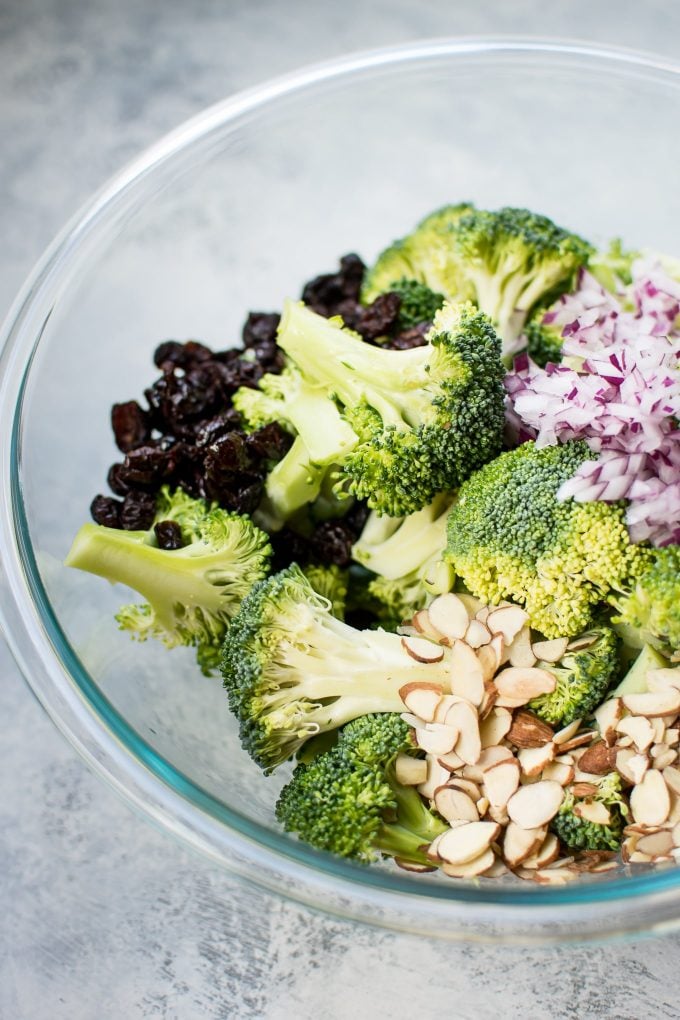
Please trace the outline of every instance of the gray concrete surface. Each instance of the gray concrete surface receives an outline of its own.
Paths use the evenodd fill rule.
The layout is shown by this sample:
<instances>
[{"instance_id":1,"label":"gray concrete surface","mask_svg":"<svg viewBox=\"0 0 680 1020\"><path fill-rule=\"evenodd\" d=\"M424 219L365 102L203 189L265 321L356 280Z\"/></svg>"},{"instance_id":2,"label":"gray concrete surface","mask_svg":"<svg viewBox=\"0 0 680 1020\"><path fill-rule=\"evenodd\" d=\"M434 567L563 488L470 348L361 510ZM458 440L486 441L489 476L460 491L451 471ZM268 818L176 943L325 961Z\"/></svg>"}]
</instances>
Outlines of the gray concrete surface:
<instances>
[{"instance_id":1,"label":"gray concrete surface","mask_svg":"<svg viewBox=\"0 0 680 1020\"><path fill-rule=\"evenodd\" d=\"M169 1020L265 1020L411 1017L492 1018L646 1020L680 1017L679 937L599 947L529 950L438 945L320 916L248 887L187 852L135 814L87 770L35 703L0 641L0 1020L115 1020L160 1017ZM463 0L344 0L340 5L313 0L222 0L89 0L1 0L0 5L0 195L0 309L4 312L19 284L47 242L84 199L131 155L180 121L225 94L301 64L355 49L440 34L517 33L554 34L633 46L680 58L680 7L671 0L636 3L613 0L478 2Z\"/></svg>"}]
</instances>

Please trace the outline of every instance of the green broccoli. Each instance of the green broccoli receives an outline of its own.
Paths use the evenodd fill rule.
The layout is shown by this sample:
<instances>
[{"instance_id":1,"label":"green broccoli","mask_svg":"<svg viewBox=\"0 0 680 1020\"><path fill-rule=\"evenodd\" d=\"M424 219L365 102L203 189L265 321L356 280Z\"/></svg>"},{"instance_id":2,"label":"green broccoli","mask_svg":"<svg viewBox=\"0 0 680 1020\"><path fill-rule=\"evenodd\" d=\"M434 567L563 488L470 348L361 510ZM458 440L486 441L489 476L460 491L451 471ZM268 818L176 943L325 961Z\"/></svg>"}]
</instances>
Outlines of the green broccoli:
<instances>
[{"instance_id":1,"label":"green broccoli","mask_svg":"<svg viewBox=\"0 0 680 1020\"><path fill-rule=\"evenodd\" d=\"M449 565L442 562L446 546L446 520L454 497L447 492L439 494L427 507L404 518L379 517L374 511L370 514L360 537L353 547L353 559L377 575L367 582L367 592L379 605L378 616L386 622L400 622L412 616L414 612L424 606L429 596L440 594L450 590L455 579Z\"/></svg>"},{"instance_id":2,"label":"green broccoli","mask_svg":"<svg viewBox=\"0 0 680 1020\"><path fill-rule=\"evenodd\" d=\"M647 550L642 560L640 570L629 586L620 586L618 591L610 595L609 600L619 615L613 617L614 624L625 629L622 635L625 643L639 649L648 643L669 658L680 659L680 546L671 545L660 548Z\"/></svg>"},{"instance_id":3,"label":"green broccoli","mask_svg":"<svg viewBox=\"0 0 680 1020\"><path fill-rule=\"evenodd\" d=\"M398 712L404 709L398 690L406 683L423 677L423 665L406 654L399 636L380 630L359 631L333 617L328 600L316 593L298 566L293 565L255 586L243 601L224 641L222 669L230 706L239 721L243 746L268 773L293 755L315 734L337 728L363 714L379 712ZM449 683L447 660L424 667L433 683Z\"/></svg>"},{"instance_id":4,"label":"green broccoli","mask_svg":"<svg viewBox=\"0 0 680 1020\"><path fill-rule=\"evenodd\" d=\"M339 620L344 620L348 589L348 571L341 568L335 564L308 564L303 568L303 572L315 592L329 601L332 614Z\"/></svg>"},{"instance_id":5,"label":"green broccoli","mask_svg":"<svg viewBox=\"0 0 680 1020\"><path fill-rule=\"evenodd\" d=\"M609 248L605 251L599 251L592 253L588 261L588 269L601 285L606 290L613 294L620 293L623 286L628 286L632 281L632 263L642 255L640 251L625 251L621 239L615 239L610 242Z\"/></svg>"},{"instance_id":6,"label":"green broccoli","mask_svg":"<svg viewBox=\"0 0 680 1020\"><path fill-rule=\"evenodd\" d=\"M153 636L170 648L182 645L196 646L202 669L207 672L216 665L227 624L252 586L267 575L271 553L268 537L246 517L220 509L217 504L193 499L180 490L172 492L165 485L157 496L155 521L149 531L125 531L92 524L83 524L64 563L126 585L141 594L146 603L124 606L116 616L119 626L139 641ZM181 529L183 547L171 550L159 548L154 528L158 522L174 520Z\"/></svg>"},{"instance_id":7,"label":"green broccoli","mask_svg":"<svg viewBox=\"0 0 680 1020\"><path fill-rule=\"evenodd\" d=\"M541 449L530 441L490 462L462 485L448 519L448 560L471 593L487 602L496 603L505 597L522 604L530 615L531 625L547 637L576 636L590 625L595 607L611 590L620 589L638 568L641 550L630 542L623 505L600 502L578 503L570 499L559 502L556 495L561 484L574 475L581 464L592 456L586 444L578 441Z\"/></svg>"},{"instance_id":8,"label":"green broccoli","mask_svg":"<svg viewBox=\"0 0 680 1020\"><path fill-rule=\"evenodd\" d=\"M321 387L338 405L357 438L357 444L339 459L339 483L382 515L399 516L420 510L439 492L451 488L500 451L504 422L503 368L499 356L499 342L487 319L470 305L445 305L437 314L425 346L405 351L385 350L366 343L335 320L327 320L297 302L286 303L277 342L313 387ZM318 429L326 428L320 418Z\"/></svg>"},{"instance_id":9,"label":"green broccoli","mask_svg":"<svg viewBox=\"0 0 680 1020\"><path fill-rule=\"evenodd\" d=\"M242 387L233 395L233 406L239 411L247 428L256 430L272 422L279 422L295 436L292 447L267 475L263 512L271 528L279 527L302 507L314 501L319 495L325 478L336 461L341 461L357 442L357 436L340 414L335 404L320 388L310 383L290 364L281 374L265 374L258 384L258 388Z\"/></svg>"},{"instance_id":10,"label":"green broccoli","mask_svg":"<svg viewBox=\"0 0 680 1020\"><path fill-rule=\"evenodd\" d=\"M583 639L592 638L592 643L584 648L566 653L558 663L537 662L538 666L552 673L556 678L557 683L554 692L540 696L529 703L531 710L539 717L552 725L565 726L576 719L587 718L604 699L619 671L618 640L610 627L601 626L582 635Z\"/></svg>"},{"instance_id":11,"label":"green broccoli","mask_svg":"<svg viewBox=\"0 0 680 1020\"><path fill-rule=\"evenodd\" d=\"M424 323L431 323L439 310L445 302L445 298L443 294L433 291L425 284L417 280L402 278L391 285L390 290L398 294L401 300L398 321L398 328L403 331Z\"/></svg>"},{"instance_id":12,"label":"green broccoli","mask_svg":"<svg viewBox=\"0 0 680 1020\"><path fill-rule=\"evenodd\" d=\"M502 338L504 355L507 359L515 352L528 315L541 303L548 303L571 285L579 268L585 264L593 249L589 244L576 235L557 226L548 218L524 209L506 207L494 212L479 210L468 204L446 207L422 221L411 235L387 249L366 276L363 293L365 300L372 300L402 276L417 280L444 294L448 300L471 300L492 320Z\"/></svg>"},{"instance_id":13,"label":"green broccoli","mask_svg":"<svg viewBox=\"0 0 680 1020\"><path fill-rule=\"evenodd\" d=\"M543 368L549 363L558 364L562 358L563 335L562 335L563 327L548 321L544 321L547 311L546 307L537 310L525 326L524 335L527 345L527 352L536 365Z\"/></svg>"},{"instance_id":14,"label":"green broccoli","mask_svg":"<svg viewBox=\"0 0 680 1020\"><path fill-rule=\"evenodd\" d=\"M284 787L276 806L276 815L287 831L295 833L304 841L318 849L366 862L374 861L381 855L396 857L415 864L431 864L424 851L431 841L449 827L438 816L428 809L415 789L398 783L395 773L395 760L400 753L415 753L407 724L396 714L371 714L349 723L342 729L335 747L318 755L310 763L297 765L290 782Z\"/></svg>"},{"instance_id":15,"label":"green broccoli","mask_svg":"<svg viewBox=\"0 0 680 1020\"><path fill-rule=\"evenodd\" d=\"M571 789L567 788L561 807L550 823L550 828L569 850L617 851L622 843L624 823L629 810L622 795L620 776L615 772L605 775L598 783L598 792L588 800L575 798ZM573 811L578 804L584 805L590 801L604 805L609 811L610 819L608 823L599 824L580 817Z\"/></svg>"}]
</instances>

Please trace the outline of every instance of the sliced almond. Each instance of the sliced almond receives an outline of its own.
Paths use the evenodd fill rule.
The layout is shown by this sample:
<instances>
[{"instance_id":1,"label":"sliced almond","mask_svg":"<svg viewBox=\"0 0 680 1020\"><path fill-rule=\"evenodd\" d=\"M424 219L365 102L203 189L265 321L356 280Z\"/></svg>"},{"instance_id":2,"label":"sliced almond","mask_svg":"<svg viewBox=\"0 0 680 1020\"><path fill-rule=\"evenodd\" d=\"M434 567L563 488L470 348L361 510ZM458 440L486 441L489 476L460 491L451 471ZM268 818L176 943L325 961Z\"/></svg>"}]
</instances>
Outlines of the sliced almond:
<instances>
[{"instance_id":1,"label":"sliced almond","mask_svg":"<svg viewBox=\"0 0 680 1020\"><path fill-rule=\"evenodd\" d=\"M427 760L422 758L417 758L407 754L399 754L396 759L395 764L395 773L397 781L404 786L416 786L426 782L427 778Z\"/></svg>"},{"instance_id":2,"label":"sliced almond","mask_svg":"<svg viewBox=\"0 0 680 1020\"><path fill-rule=\"evenodd\" d=\"M556 745L560 746L570 741L577 734L581 724L581 719L576 719L571 722L557 731L552 739Z\"/></svg>"},{"instance_id":3,"label":"sliced almond","mask_svg":"<svg viewBox=\"0 0 680 1020\"><path fill-rule=\"evenodd\" d=\"M513 724L513 719L511 714L506 708L493 708L490 713L480 725L480 734L481 744L483 749L487 747L499 744L509 732Z\"/></svg>"},{"instance_id":4,"label":"sliced almond","mask_svg":"<svg viewBox=\"0 0 680 1020\"><path fill-rule=\"evenodd\" d=\"M486 626L477 619L472 619L464 636L465 641L471 648L476 649L487 644L491 641L492 635Z\"/></svg>"},{"instance_id":5,"label":"sliced almond","mask_svg":"<svg viewBox=\"0 0 680 1020\"><path fill-rule=\"evenodd\" d=\"M669 788L669 794L671 805L669 815L666 823L673 826L680 823L680 797L671 790Z\"/></svg>"},{"instance_id":6,"label":"sliced almond","mask_svg":"<svg viewBox=\"0 0 680 1020\"><path fill-rule=\"evenodd\" d=\"M487 717L494 707L498 698L498 693L493 682L486 682L484 685L484 695L481 703L478 709L480 722L487 718Z\"/></svg>"},{"instance_id":7,"label":"sliced almond","mask_svg":"<svg viewBox=\"0 0 680 1020\"><path fill-rule=\"evenodd\" d=\"M500 858L496 857L494 864L483 873L483 878L499 878L507 874L508 870L505 864Z\"/></svg>"},{"instance_id":8,"label":"sliced almond","mask_svg":"<svg viewBox=\"0 0 680 1020\"><path fill-rule=\"evenodd\" d=\"M493 805L489 805L487 812L488 818L497 823L504 829L508 824L510 819L507 813L507 808Z\"/></svg>"},{"instance_id":9,"label":"sliced almond","mask_svg":"<svg viewBox=\"0 0 680 1020\"><path fill-rule=\"evenodd\" d=\"M450 657L451 679L451 694L464 698L474 705L479 706L482 702L485 692L482 666L477 656L472 648L462 640L454 640Z\"/></svg>"},{"instance_id":10,"label":"sliced almond","mask_svg":"<svg viewBox=\"0 0 680 1020\"><path fill-rule=\"evenodd\" d=\"M481 743L477 713L471 705L464 703L453 705L447 714L447 725L454 727L458 730L458 739L453 749L463 762L469 765L476 765L481 753Z\"/></svg>"},{"instance_id":11,"label":"sliced almond","mask_svg":"<svg viewBox=\"0 0 680 1020\"><path fill-rule=\"evenodd\" d=\"M588 731L577 735L562 743L560 747L560 751L567 753L591 743L593 739L598 736L597 731Z\"/></svg>"},{"instance_id":12,"label":"sliced almond","mask_svg":"<svg viewBox=\"0 0 680 1020\"><path fill-rule=\"evenodd\" d=\"M437 755L445 754L453 750L459 738L459 731L455 726L436 723L429 723L423 728L416 730L416 742L419 748L430 754Z\"/></svg>"},{"instance_id":13,"label":"sliced almond","mask_svg":"<svg viewBox=\"0 0 680 1020\"><path fill-rule=\"evenodd\" d=\"M467 593L456 593L458 598L464 605L471 619L475 617L478 612L485 608L483 602L476 597Z\"/></svg>"},{"instance_id":14,"label":"sliced almond","mask_svg":"<svg viewBox=\"0 0 680 1020\"><path fill-rule=\"evenodd\" d=\"M453 864L446 862L442 865L442 870L446 875L456 878L471 878L483 875L489 871L497 861L493 849L487 848L479 856L468 862L461 864Z\"/></svg>"},{"instance_id":15,"label":"sliced almond","mask_svg":"<svg viewBox=\"0 0 680 1020\"><path fill-rule=\"evenodd\" d=\"M564 797L564 790L559 783L549 780L543 780L527 786L520 787L510 799L507 808L509 816L514 822L524 828L537 828L548 823L558 811Z\"/></svg>"},{"instance_id":16,"label":"sliced almond","mask_svg":"<svg viewBox=\"0 0 680 1020\"><path fill-rule=\"evenodd\" d=\"M568 643L568 638L557 638L550 640L546 640L533 643L532 647L535 658L544 662L554 663L560 660L566 652Z\"/></svg>"},{"instance_id":17,"label":"sliced almond","mask_svg":"<svg viewBox=\"0 0 680 1020\"><path fill-rule=\"evenodd\" d=\"M543 841L538 850L524 860L523 867L527 869L538 869L548 867L557 860L560 852L560 846L558 838L552 833L549 833Z\"/></svg>"},{"instance_id":18,"label":"sliced almond","mask_svg":"<svg viewBox=\"0 0 680 1020\"><path fill-rule=\"evenodd\" d=\"M470 822L479 821L479 815L474 801L464 792L451 786L443 786L436 791L434 799L435 808L446 821L464 820Z\"/></svg>"},{"instance_id":19,"label":"sliced almond","mask_svg":"<svg viewBox=\"0 0 680 1020\"><path fill-rule=\"evenodd\" d=\"M543 827L532 829L525 829L510 821L505 830L503 842L503 855L508 864L513 868L518 866L528 858L539 851L547 835L547 829Z\"/></svg>"},{"instance_id":20,"label":"sliced almond","mask_svg":"<svg viewBox=\"0 0 680 1020\"><path fill-rule=\"evenodd\" d=\"M653 759L653 766L655 769L662 770L666 767L671 765L677 760L678 756L676 749L667 748L665 745L658 745L652 752L653 756L655 750L657 752Z\"/></svg>"},{"instance_id":21,"label":"sliced almond","mask_svg":"<svg viewBox=\"0 0 680 1020\"><path fill-rule=\"evenodd\" d=\"M508 649L508 658L511 666L522 668L529 668L534 666L536 662L536 657L533 651L531 643L529 627L525 625L518 631Z\"/></svg>"},{"instance_id":22,"label":"sliced almond","mask_svg":"<svg viewBox=\"0 0 680 1020\"><path fill-rule=\"evenodd\" d=\"M498 705L508 707L518 707L525 704L530 700L543 694L548 694L554 691L556 684L556 678L552 673L535 667L531 668L508 667L496 675L494 682L499 693Z\"/></svg>"},{"instance_id":23,"label":"sliced almond","mask_svg":"<svg viewBox=\"0 0 680 1020\"><path fill-rule=\"evenodd\" d=\"M667 819L670 809L670 801L668 789L661 773L655 770L647 770L639 784L635 786L630 795L630 807L635 821L642 824L651 825L662 825Z\"/></svg>"},{"instance_id":24,"label":"sliced almond","mask_svg":"<svg viewBox=\"0 0 680 1020\"><path fill-rule=\"evenodd\" d=\"M616 768L622 777L633 785L637 785L641 782L649 767L649 760L646 754L632 753L632 749L622 749L617 752L616 759Z\"/></svg>"},{"instance_id":25,"label":"sliced almond","mask_svg":"<svg viewBox=\"0 0 680 1020\"><path fill-rule=\"evenodd\" d=\"M666 727L661 717L655 717L649 721L654 733L654 743L663 743L661 742L671 743L666 736Z\"/></svg>"},{"instance_id":26,"label":"sliced almond","mask_svg":"<svg viewBox=\"0 0 680 1020\"><path fill-rule=\"evenodd\" d=\"M611 822L611 815L608 809L603 803L596 801L583 801L574 805L574 814L578 817L595 824L602 825L609 825Z\"/></svg>"},{"instance_id":27,"label":"sliced almond","mask_svg":"<svg viewBox=\"0 0 680 1020\"><path fill-rule=\"evenodd\" d=\"M485 624L491 611L492 611L492 607L486 605L482 605L480 609L476 612L475 617L481 623Z\"/></svg>"},{"instance_id":28,"label":"sliced almond","mask_svg":"<svg viewBox=\"0 0 680 1020\"><path fill-rule=\"evenodd\" d=\"M496 669L497 669L506 662L508 657L507 644L502 634L495 634L488 646L494 651L497 663Z\"/></svg>"},{"instance_id":29,"label":"sliced almond","mask_svg":"<svg viewBox=\"0 0 680 1020\"><path fill-rule=\"evenodd\" d=\"M576 782L571 788L571 792L575 798L587 798L595 796L598 792L599 788L597 784L586 782Z\"/></svg>"},{"instance_id":30,"label":"sliced almond","mask_svg":"<svg viewBox=\"0 0 680 1020\"><path fill-rule=\"evenodd\" d=\"M677 713L680 709L680 691L672 686L665 690L639 694L624 695L622 699L624 707L634 715L639 715L648 717L665 716Z\"/></svg>"},{"instance_id":31,"label":"sliced almond","mask_svg":"<svg viewBox=\"0 0 680 1020\"><path fill-rule=\"evenodd\" d=\"M648 690L656 692L673 688L680 691L680 668L662 668L648 671L646 675Z\"/></svg>"},{"instance_id":32,"label":"sliced almond","mask_svg":"<svg viewBox=\"0 0 680 1020\"><path fill-rule=\"evenodd\" d=\"M510 646L516 636L529 620L528 614L518 606L509 606L493 610L489 615L486 621L486 625L492 634L501 634L506 644Z\"/></svg>"},{"instance_id":33,"label":"sliced almond","mask_svg":"<svg viewBox=\"0 0 680 1020\"><path fill-rule=\"evenodd\" d=\"M481 798L481 790L478 784L461 776L456 776L449 779L447 786L455 788L464 792L475 802Z\"/></svg>"},{"instance_id":34,"label":"sliced almond","mask_svg":"<svg viewBox=\"0 0 680 1020\"><path fill-rule=\"evenodd\" d=\"M466 700L456 695L448 694L444 694L434 715L434 722L441 723L445 723L448 711L453 705Z\"/></svg>"},{"instance_id":35,"label":"sliced almond","mask_svg":"<svg viewBox=\"0 0 680 1020\"><path fill-rule=\"evenodd\" d=\"M673 843L676 847L680 847L680 823L676 823L673 828L672 833L672 839Z\"/></svg>"},{"instance_id":36,"label":"sliced almond","mask_svg":"<svg viewBox=\"0 0 680 1020\"><path fill-rule=\"evenodd\" d=\"M426 722L432 722L443 693L442 685L426 682L412 682L404 685L399 689L399 695L409 711L419 718Z\"/></svg>"},{"instance_id":37,"label":"sliced almond","mask_svg":"<svg viewBox=\"0 0 680 1020\"><path fill-rule=\"evenodd\" d=\"M499 809L505 808L518 787L520 778L520 769L518 761L514 758L495 764L484 772L484 791L490 806Z\"/></svg>"},{"instance_id":38,"label":"sliced almond","mask_svg":"<svg viewBox=\"0 0 680 1020\"><path fill-rule=\"evenodd\" d=\"M574 780L574 767L563 762L553 761L544 768L542 775L542 779L558 782L562 787L566 786Z\"/></svg>"},{"instance_id":39,"label":"sliced almond","mask_svg":"<svg viewBox=\"0 0 680 1020\"><path fill-rule=\"evenodd\" d=\"M666 729L663 737L657 737L657 743L662 741L673 748L680 743L680 729L674 727ZM652 720L652 722L656 722L659 720Z\"/></svg>"},{"instance_id":40,"label":"sliced almond","mask_svg":"<svg viewBox=\"0 0 680 1020\"><path fill-rule=\"evenodd\" d=\"M608 746L605 740L600 740L586 749L583 755L579 759L579 767L583 772L599 775L605 775L612 771L616 766L616 748Z\"/></svg>"},{"instance_id":41,"label":"sliced almond","mask_svg":"<svg viewBox=\"0 0 680 1020\"><path fill-rule=\"evenodd\" d=\"M512 719L512 725L507 734L508 742L519 748L534 748L541 747L553 740L553 730L549 725L530 712L522 710L515 713Z\"/></svg>"},{"instance_id":42,"label":"sliced almond","mask_svg":"<svg viewBox=\"0 0 680 1020\"><path fill-rule=\"evenodd\" d=\"M516 760L510 748L502 745L497 745L483 749L477 762L477 766L483 774L500 762Z\"/></svg>"},{"instance_id":43,"label":"sliced almond","mask_svg":"<svg viewBox=\"0 0 680 1020\"><path fill-rule=\"evenodd\" d=\"M412 619L413 626L418 633L434 641L439 641L441 635L435 629L431 624L428 611L424 608L415 613Z\"/></svg>"},{"instance_id":44,"label":"sliced almond","mask_svg":"<svg viewBox=\"0 0 680 1020\"><path fill-rule=\"evenodd\" d=\"M554 760L555 754L555 746L551 741L540 747L522 748L518 754L518 758L522 771L525 776L533 777L538 776L549 763Z\"/></svg>"},{"instance_id":45,"label":"sliced almond","mask_svg":"<svg viewBox=\"0 0 680 1020\"><path fill-rule=\"evenodd\" d=\"M616 726L623 714L623 704L621 698L615 698L604 702L594 713L594 718L602 736L610 747L616 742Z\"/></svg>"},{"instance_id":46,"label":"sliced almond","mask_svg":"<svg viewBox=\"0 0 680 1020\"><path fill-rule=\"evenodd\" d=\"M465 763L463 761L454 751L452 751L446 754L437 756L437 760L440 766L449 773L454 773L463 767Z\"/></svg>"},{"instance_id":47,"label":"sliced almond","mask_svg":"<svg viewBox=\"0 0 680 1020\"><path fill-rule=\"evenodd\" d=\"M630 854L629 861L632 863L651 863L652 857L649 855L636 850Z\"/></svg>"},{"instance_id":48,"label":"sliced almond","mask_svg":"<svg viewBox=\"0 0 680 1020\"><path fill-rule=\"evenodd\" d=\"M450 642L463 638L467 630L470 620L466 606L455 593L447 593L436 597L428 608L429 621L431 625L443 638Z\"/></svg>"},{"instance_id":49,"label":"sliced almond","mask_svg":"<svg viewBox=\"0 0 680 1020\"><path fill-rule=\"evenodd\" d=\"M441 662L444 656L444 650L442 646L431 641L423 637L413 636L402 636L401 642L402 646L410 657L419 662L424 664Z\"/></svg>"},{"instance_id":50,"label":"sliced almond","mask_svg":"<svg viewBox=\"0 0 680 1020\"><path fill-rule=\"evenodd\" d=\"M566 868L554 869L546 868L535 870L519 868L516 872L517 876L523 879L533 881L539 884L550 886L559 886L567 884L576 878L577 874Z\"/></svg>"},{"instance_id":51,"label":"sliced almond","mask_svg":"<svg viewBox=\"0 0 680 1020\"><path fill-rule=\"evenodd\" d=\"M616 728L618 733L632 738L637 750L641 752L647 750L652 744L654 740L654 729L649 719L642 716L627 716L619 721Z\"/></svg>"},{"instance_id":52,"label":"sliced almond","mask_svg":"<svg viewBox=\"0 0 680 1020\"><path fill-rule=\"evenodd\" d=\"M436 862L440 861L437 848L440 841L444 833L442 833L435 837L424 851L427 857L433 861Z\"/></svg>"},{"instance_id":53,"label":"sliced almond","mask_svg":"<svg viewBox=\"0 0 680 1020\"><path fill-rule=\"evenodd\" d=\"M437 759L430 755L426 756L427 768L427 777L425 782L417 787L418 792L428 800L432 800L438 787L445 785L449 777L449 771L441 765Z\"/></svg>"},{"instance_id":54,"label":"sliced almond","mask_svg":"<svg viewBox=\"0 0 680 1020\"><path fill-rule=\"evenodd\" d=\"M476 821L456 828L444 833L438 844L437 850L440 857L449 864L460 865L473 860L487 850L500 832L500 827L497 823Z\"/></svg>"},{"instance_id":55,"label":"sliced almond","mask_svg":"<svg viewBox=\"0 0 680 1020\"><path fill-rule=\"evenodd\" d=\"M670 853L674 846L674 839L672 833L667 830L662 830L657 833L643 836L638 841L636 849L653 857L664 856Z\"/></svg>"},{"instance_id":56,"label":"sliced almond","mask_svg":"<svg viewBox=\"0 0 680 1020\"><path fill-rule=\"evenodd\" d=\"M496 651L490 643L477 648L476 653L482 669L483 679L485 683L492 680L500 664L499 658Z\"/></svg>"},{"instance_id":57,"label":"sliced almond","mask_svg":"<svg viewBox=\"0 0 680 1020\"><path fill-rule=\"evenodd\" d=\"M568 651L577 651L585 649L593 645L597 639L596 635L583 635L569 641L567 648Z\"/></svg>"},{"instance_id":58,"label":"sliced almond","mask_svg":"<svg viewBox=\"0 0 680 1020\"><path fill-rule=\"evenodd\" d=\"M423 873L432 872L437 870L435 866L417 863L396 857L394 859L395 864L402 870L415 873Z\"/></svg>"},{"instance_id":59,"label":"sliced almond","mask_svg":"<svg viewBox=\"0 0 680 1020\"><path fill-rule=\"evenodd\" d=\"M680 797L680 769L672 766L664 768L662 773L668 787L676 794Z\"/></svg>"}]
</instances>

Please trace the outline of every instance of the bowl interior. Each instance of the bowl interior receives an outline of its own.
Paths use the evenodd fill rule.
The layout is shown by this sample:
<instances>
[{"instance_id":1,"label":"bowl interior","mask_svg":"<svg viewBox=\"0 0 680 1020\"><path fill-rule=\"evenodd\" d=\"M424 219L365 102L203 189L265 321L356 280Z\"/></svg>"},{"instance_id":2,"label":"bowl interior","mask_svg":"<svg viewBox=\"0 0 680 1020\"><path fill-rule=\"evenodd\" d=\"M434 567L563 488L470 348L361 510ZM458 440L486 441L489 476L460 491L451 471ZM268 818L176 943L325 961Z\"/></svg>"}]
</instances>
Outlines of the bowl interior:
<instances>
[{"instance_id":1,"label":"bowl interior","mask_svg":"<svg viewBox=\"0 0 680 1020\"><path fill-rule=\"evenodd\" d=\"M366 261L437 205L469 199L482 206L527 205L599 243L618 235L627 243L676 252L680 202L676 181L680 141L668 127L678 116L678 83L674 76L641 64L574 51L482 46L414 51L268 91L238 107L229 106L189 129L114 192L56 255L49 284L38 297L39 342L30 363L28 339L14 379L25 384L14 434L13 493L25 559L33 563L45 596L40 612L54 624L53 649L77 685L87 676L86 700L104 695L93 711L119 715L166 767L164 778L191 802L197 790L208 795L208 805L260 830L284 854L293 844L275 827L273 806L284 775L265 779L242 751L219 681L200 676L190 651L167 652L152 643L137 645L117 631L113 613L131 594L61 565L75 531L87 518L91 496L104 490L108 464L120 458L110 436L109 409L114 401L139 398L155 374L150 355L160 340L198 338L218 349L236 344L247 310L275 310L311 276L333 269L340 254L356 250ZM406 882L421 890L437 885L437 896L457 897L460 886L449 880L413 881L382 867L363 880L383 887Z\"/></svg>"}]
</instances>

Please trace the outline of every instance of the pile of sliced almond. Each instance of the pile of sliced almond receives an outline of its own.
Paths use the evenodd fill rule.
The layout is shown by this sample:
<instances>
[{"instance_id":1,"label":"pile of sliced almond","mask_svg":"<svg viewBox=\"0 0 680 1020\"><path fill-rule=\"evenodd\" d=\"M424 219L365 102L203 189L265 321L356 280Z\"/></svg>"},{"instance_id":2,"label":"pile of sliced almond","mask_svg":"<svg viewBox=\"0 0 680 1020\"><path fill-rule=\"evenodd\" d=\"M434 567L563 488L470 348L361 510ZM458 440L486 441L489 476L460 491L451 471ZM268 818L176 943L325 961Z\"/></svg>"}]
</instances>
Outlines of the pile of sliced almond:
<instances>
[{"instance_id":1,"label":"pile of sliced almond","mask_svg":"<svg viewBox=\"0 0 680 1020\"><path fill-rule=\"evenodd\" d=\"M536 665L557 662L569 648L583 647L582 638L570 643L566 638L532 643L528 615L520 607L506 603L496 607L485 606L471 596L451 593L439 596L402 629L402 643L408 654L424 665L446 661L451 665L449 686L425 679L404 685L400 692L417 746L425 752L425 758L399 755L396 774L402 783L415 786L451 827L428 846L427 855L446 874L456 878L498 877L508 872L543 884L562 885L584 871L599 872L618 866L613 852L585 852L571 856L549 829L568 789L577 801L575 813L597 824L609 824L609 809L595 797L603 777L617 770L622 778L630 805L622 856L624 863L680 861L680 668L653 670L648 673L648 692L605 701L595 715L598 729L584 729L579 719L557 732L525 708L531 699L554 691L556 680L550 670ZM409 870L429 870L404 864Z\"/></svg>"}]
</instances>

